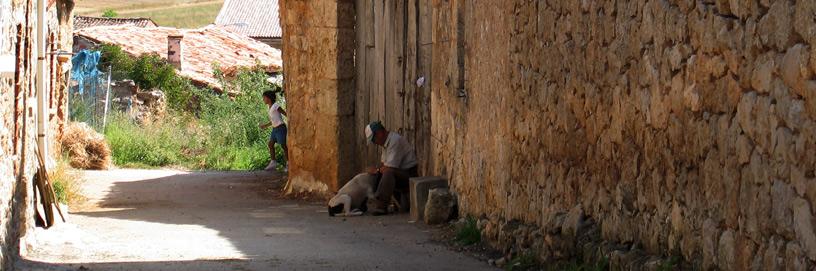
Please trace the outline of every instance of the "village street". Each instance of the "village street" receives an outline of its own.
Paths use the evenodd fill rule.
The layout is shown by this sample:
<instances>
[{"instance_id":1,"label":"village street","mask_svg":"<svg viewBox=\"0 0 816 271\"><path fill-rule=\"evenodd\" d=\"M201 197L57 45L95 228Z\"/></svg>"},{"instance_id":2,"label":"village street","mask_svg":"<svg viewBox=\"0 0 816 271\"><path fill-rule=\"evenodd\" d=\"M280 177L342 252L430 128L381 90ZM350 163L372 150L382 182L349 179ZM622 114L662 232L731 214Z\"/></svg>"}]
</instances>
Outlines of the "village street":
<instances>
[{"instance_id":1,"label":"village street","mask_svg":"<svg viewBox=\"0 0 816 271\"><path fill-rule=\"evenodd\" d=\"M410 223L408 215L368 216L351 218L329 217L323 203L282 199L278 193L284 176L263 171L241 172L188 172L168 170L112 170L85 172L84 190L88 200L86 204L72 207L68 224L59 224L48 230L38 228L24 243L30 249L23 262L18 264L19 270L432 270L482 270L491 268L486 264L463 254L454 252L429 240L429 229Z\"/></svg>"}]
</instances>

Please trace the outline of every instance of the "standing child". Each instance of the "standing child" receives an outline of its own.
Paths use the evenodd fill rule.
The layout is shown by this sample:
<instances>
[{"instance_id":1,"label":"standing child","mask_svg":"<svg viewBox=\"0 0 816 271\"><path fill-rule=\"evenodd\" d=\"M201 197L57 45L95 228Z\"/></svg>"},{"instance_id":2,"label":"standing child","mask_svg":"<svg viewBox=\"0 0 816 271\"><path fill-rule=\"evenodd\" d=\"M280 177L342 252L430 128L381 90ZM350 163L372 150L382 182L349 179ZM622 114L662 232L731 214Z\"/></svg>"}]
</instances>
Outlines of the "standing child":
<instances>
[{"instance_id":1,"label":"standing child","mask_svg":"<svg viewBox=\"0 0 816 271\"><path fill-rule=\"evenodd\" d=\"M260 125L260 128L265 129L269 127L273 127L268 143L268 147L271 158L269 165L264 169L269 170L275 170L277 166L275 151L275 143L280 144L283 150L284 158L284 162L288 161L288 149L286 144L287 132L287 127L283 120L282 116L286 116L286 112L277 101L277 95L272 91L266 91L262 94L264 103L269 107L268 112L269 122ZM285 173L288 169L288 165L283 168Z\"/></svg>"}]
</instances>

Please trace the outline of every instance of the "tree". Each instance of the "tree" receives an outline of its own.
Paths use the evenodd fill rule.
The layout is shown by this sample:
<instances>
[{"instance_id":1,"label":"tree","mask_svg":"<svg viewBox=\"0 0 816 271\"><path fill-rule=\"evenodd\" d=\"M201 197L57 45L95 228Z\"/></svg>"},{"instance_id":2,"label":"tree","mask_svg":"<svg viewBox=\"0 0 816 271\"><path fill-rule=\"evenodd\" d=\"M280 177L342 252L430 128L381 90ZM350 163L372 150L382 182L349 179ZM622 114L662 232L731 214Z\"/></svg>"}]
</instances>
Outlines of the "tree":
<instances>
[{"instance_id":1,"label":"tree","mask_svg":"<svg viewBox=\"0 0 816 271\"><path fill-rule=\"evenodd\" d=\"M106 9L102 15L102 17L107 18L114 18L118 16L118 13L112 9Z\"/></svg>"}]
</instances>

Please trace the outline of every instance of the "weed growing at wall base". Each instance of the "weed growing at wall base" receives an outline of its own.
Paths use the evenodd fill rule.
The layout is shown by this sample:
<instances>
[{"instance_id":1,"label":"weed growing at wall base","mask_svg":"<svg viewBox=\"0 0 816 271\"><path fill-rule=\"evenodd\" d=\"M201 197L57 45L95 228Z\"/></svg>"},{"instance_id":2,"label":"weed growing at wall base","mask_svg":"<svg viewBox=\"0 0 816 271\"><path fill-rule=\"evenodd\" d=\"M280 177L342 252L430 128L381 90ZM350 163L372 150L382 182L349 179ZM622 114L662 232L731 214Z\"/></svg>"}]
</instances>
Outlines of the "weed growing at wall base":
<instances>
[{"instance_id":1,"label":"weed growing at wall base","mask_svg":"<svg viewBox=\"0 0 816 271\"><path fill-rule=\"evenodd\" d=\"M480 243L481 241L481 232L478 228L477 223L475 218L468 216L465 221L457 230L455 238L455 241L461 244L461 245L468 246Z\"/></svg>"},{"instance_id":2,"label":"weed growing at wall base","mask_svg":"<svg viewBox=\"0 0 816 271\"><path fill-rule=\"evenodd\" d=\"M86 198L82 195L81 188L83 180L81 176L72 170L66 157L62 159L58 160L57 166L48 172L49 178L52 182L55 194L57 196L57 200L61 203L70 205L83 202Z\"/></svg>"}]
</instances>

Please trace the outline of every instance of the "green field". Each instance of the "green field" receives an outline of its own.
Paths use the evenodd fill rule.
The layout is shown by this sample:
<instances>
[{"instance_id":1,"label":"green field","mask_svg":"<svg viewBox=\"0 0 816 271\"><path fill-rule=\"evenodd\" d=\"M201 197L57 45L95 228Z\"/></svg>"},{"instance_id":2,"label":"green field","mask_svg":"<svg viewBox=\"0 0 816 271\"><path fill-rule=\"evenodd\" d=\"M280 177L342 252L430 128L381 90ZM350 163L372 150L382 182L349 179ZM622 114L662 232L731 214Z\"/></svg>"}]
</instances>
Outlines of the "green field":
<instances>
[{"instance_id":1,"label":"green field","mask_svg":"<svg viewBox=\"0 0 816 271\"><path fill-rule=\"evenodd\" d=\"M114 10L118 15L118 17L145 17L150 18L161 26L165 26L181 28L196 28L208 25L214 21L223 3L223 0L140 0L132 1L110 0L81 0L77 2L76 13L81 15L92 16L100 16L108 9Z\"/></svg>"}]
</instances>

